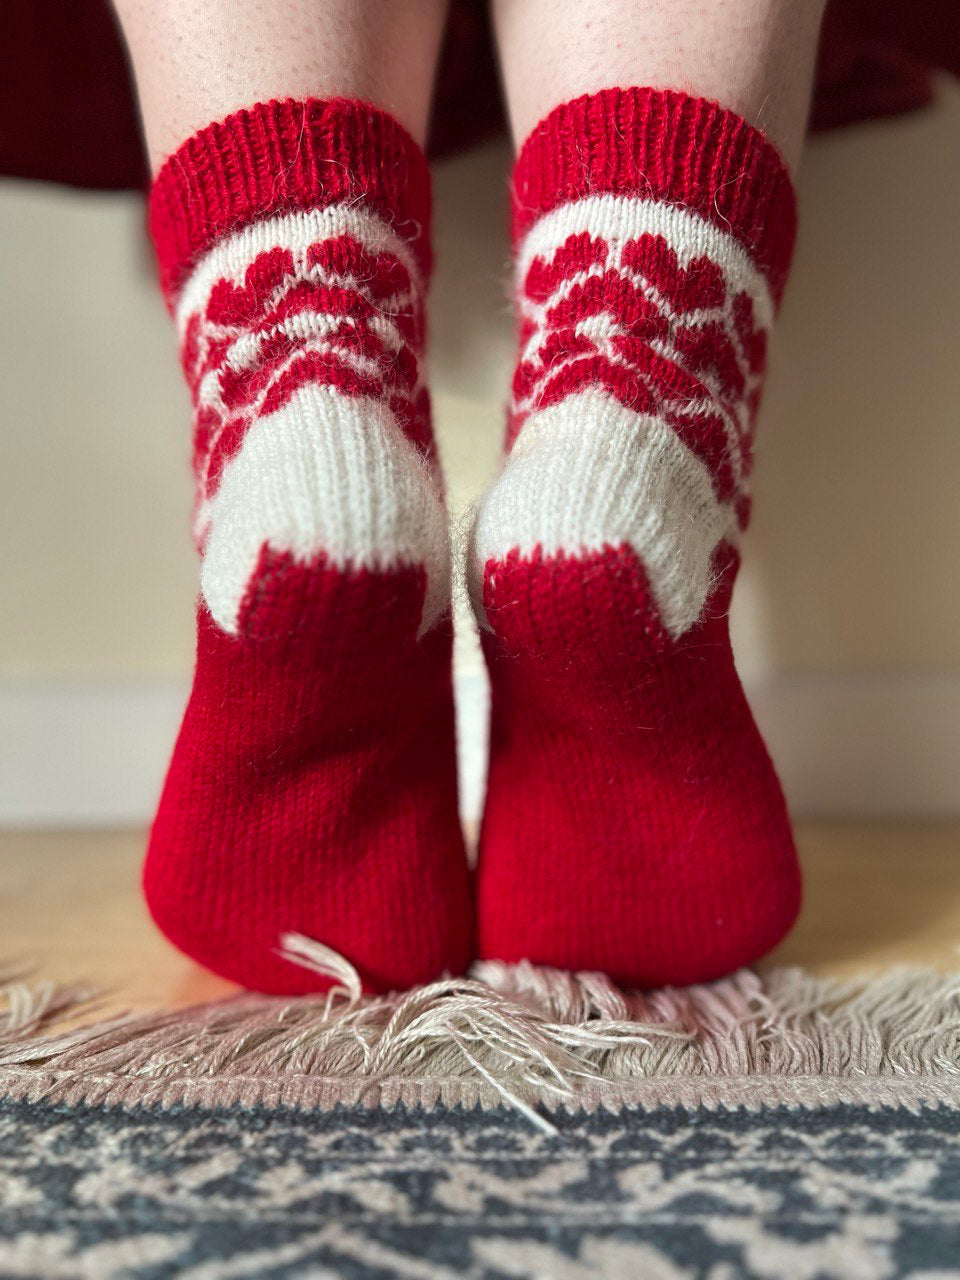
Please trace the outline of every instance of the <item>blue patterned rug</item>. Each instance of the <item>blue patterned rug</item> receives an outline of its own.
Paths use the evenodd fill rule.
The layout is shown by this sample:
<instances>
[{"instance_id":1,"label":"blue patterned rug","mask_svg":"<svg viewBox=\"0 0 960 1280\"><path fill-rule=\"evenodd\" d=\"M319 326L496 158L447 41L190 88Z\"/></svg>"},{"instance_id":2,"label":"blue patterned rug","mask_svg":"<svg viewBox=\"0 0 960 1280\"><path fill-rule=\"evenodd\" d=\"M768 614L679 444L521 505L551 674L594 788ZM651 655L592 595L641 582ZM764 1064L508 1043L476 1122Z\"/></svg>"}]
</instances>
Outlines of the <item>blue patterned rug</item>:
<instances>
[{"instance_id":1,"label":"blue patterned rug","mask_svg":"<svg viewBox=\"0 0 960 1280\"><path fill-rule=\"evenodd\" d=\"M197 1009L57 1031L77 994L11 989L0 1047L0 1276L217 1280L296 1277L584 1280L737 1280L875 1280L960 1278L960 979L898 974L873 983L821 983L795 971L739 975L706 988L623 994L597 976L484 965L473 981L449 982L388 1000L362 1000L348 983L331 997L287 1002L250 996Z\"/></svg>"}]
</instances>

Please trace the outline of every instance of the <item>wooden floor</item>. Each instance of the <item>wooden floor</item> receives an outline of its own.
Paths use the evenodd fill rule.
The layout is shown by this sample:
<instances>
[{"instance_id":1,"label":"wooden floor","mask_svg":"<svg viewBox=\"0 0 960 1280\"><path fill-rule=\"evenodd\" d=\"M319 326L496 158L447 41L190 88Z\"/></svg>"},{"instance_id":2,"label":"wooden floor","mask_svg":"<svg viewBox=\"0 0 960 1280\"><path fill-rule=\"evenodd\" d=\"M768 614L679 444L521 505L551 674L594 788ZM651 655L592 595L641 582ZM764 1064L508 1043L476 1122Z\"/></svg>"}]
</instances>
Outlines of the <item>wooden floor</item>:
<instances>
[{"instance_id":1,"label":"wooden floor","mask_svg":"<svg viewBox=\"0 0 960 1280\"><path fill-rule=\"evenodd\" d=\"M0 966L32 961L35 974L69 984L88 984L108 991L111 1004L126 1008L171 1007L226 994L232 987L198 969L172 949L153 928L139 899L138 880L143 837L140 832L26 833L0 832ZM806 824L797 832L807 884L805 908L794 934L763 964L801 964L817 974L844 976L876 971L898 964L960 971L960 825L896 825L888 824Z\"/></svg>"}]
</instances>

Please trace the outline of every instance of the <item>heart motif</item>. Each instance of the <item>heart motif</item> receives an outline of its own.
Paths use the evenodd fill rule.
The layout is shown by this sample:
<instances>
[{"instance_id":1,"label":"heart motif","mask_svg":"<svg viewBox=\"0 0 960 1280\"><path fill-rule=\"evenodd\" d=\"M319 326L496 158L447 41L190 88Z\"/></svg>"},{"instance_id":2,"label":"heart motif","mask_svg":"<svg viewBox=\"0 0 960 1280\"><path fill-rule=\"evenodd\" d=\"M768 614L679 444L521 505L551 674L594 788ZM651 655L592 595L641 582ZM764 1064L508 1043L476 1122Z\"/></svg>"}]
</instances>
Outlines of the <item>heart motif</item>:
<instances>
[{"instance_id":1,"label":"heart motif","mask_svg":"<svg viewBox=\"0 0 960 1280\"><path fill-rule=\"evenodd\" d=\"M293 270L293 257L288 250L277 248L258 255L250 264L245 273L243 286L238 286L225 279L218 281L210 293L205 312L205 319L210 324L228 326L245 326L256 319L266 300Z\"/></svg>"},{"instance_id":2,"label":"heart motif","mask_svg":"<svg viewBox=\"0 0 960 1280\"><path fill-rule=\"evenodd\" d=\"M576 274L604 264L608 253L606 242L585 232L569 236L548 261L540 255L534 259L527 272L523 287L527 298L534 303L545 303L565 280Z\"/></svg>"},{"instance_id":3,"label":"heart motif","mask_svg":"<svg viewBox=\"0 0 960 1280\"><path fill-rule=\"evenodd\" d=\"M686 269L680 267L678 256L663 236L646 233L624 245L620 259L624 266L642 276L667 300L675 312L682 314L697 309L721 308L726 298L726 287L722 269L708 257L695 258Z\"/></svg>"}]
</instances>

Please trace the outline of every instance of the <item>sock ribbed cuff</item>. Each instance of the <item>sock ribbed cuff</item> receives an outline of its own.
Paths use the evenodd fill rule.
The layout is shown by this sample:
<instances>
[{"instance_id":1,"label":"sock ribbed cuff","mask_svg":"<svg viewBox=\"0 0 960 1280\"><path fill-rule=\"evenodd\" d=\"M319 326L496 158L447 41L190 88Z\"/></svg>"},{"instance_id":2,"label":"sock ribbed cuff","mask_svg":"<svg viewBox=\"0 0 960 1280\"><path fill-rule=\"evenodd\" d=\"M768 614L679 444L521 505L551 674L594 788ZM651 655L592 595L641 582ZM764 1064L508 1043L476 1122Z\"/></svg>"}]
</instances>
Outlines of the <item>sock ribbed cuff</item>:
<instances>
[{"instance_id":1,"label":"sock ribbed cuff","mask_svg":"<svg viewBox=\"0 0 960 1280\"><path fill-rule=\"evenodd\" d=\"M627 194L684 206L731 233L742 243L769 281L774 297L779 301L790 265L796 232L796 203L790 176L778 151L758 130L732 112L712 102L676 92L644 88L614 88L581 97L558 107L536 126L521 148L514 169L512 189L514 243L518 243L539 217L566 202L597 193Z\"/></svg>"},{"instance_id":2,"label":"sock ribbed cuff","mask_svg":"<svg viewBox=\"0 0 960 1280\"><path fill-rule=\"evenodd\" d=\"M429 273L431 193L428 164L420 147L395 119L370 104L344 99L290 99L257 104L201 129L165 161L155 179L150 198L150 227L158 255L162 287L171 302L195 262L224 234L266 216L342 203L362 204L380 216L408 241L425 274Z\"/></svg>"}]
</instances>

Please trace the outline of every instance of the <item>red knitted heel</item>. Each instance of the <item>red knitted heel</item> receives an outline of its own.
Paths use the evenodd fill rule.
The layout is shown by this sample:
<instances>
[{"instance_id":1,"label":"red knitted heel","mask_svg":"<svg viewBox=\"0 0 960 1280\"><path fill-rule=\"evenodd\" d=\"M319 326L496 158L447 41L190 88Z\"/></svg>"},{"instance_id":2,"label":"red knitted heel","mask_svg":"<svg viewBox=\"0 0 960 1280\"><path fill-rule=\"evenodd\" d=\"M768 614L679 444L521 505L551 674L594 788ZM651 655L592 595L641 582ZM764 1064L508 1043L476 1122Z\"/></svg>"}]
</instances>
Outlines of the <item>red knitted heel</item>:
<instances>
[{"instance_id":1,"label":"red knitted heel","mask_svg":"<svg viewBox=\"0 0 960 1280\"><path fill-rule=\"evenodd\" d=\"M157 923L178 946L208 967L251 988L298 993L327 984L281 955L284 934L300 932L343 953L370 989L403 987L465 968L472 952L472 915L467 871L457 812L450 663L449 566L446 525L422 369L424 298L430 266L428 173L422 153L392 118L362 103L335 100L263 103L201 131L161 168L151 198L151 221L194 405L195 533L202 560L196 673L155 823L143 877L148 903Z\"/></svg>"},{"instance_id":2,"label":"red knitted heel","mask_svg":"<svg viewBox=\"0 0 960 1280\"><path fill-rule=\"evenodd\" d=\"M782 793L735 672L726 623L739 535L748 518L754 420L762 386L767 339L791 258L795 221L793 192L779 155L753 127L716 105L667 91L613 89L561 106L536 128L518 156L513 185L520 339L504 470L478 509L471 566L493 689L491 760L478 875L478 942L483 956L606 971L622 983L647 985L704 981L755 959L784 935L799 909L799 873Z\"/></svg>"}]
</instances>

